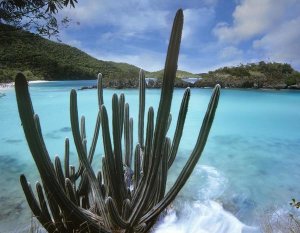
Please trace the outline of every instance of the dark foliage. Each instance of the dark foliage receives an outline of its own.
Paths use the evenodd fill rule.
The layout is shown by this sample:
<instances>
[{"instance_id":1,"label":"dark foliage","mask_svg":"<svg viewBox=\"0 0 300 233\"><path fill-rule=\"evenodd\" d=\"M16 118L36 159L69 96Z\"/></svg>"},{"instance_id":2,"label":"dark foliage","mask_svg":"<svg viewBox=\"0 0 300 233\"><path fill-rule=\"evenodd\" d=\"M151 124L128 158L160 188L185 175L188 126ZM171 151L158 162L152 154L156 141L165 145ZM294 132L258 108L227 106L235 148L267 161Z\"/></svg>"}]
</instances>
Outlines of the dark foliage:
<instances>
[{"instance_id":1,"label":"dark foliage","mask_svg":"<svg viewBox=\"0 0 300 233\"><path fill-rule=\"evenodd\" d=\"M201 80L194 85L197 87L213 86L218 82L222 87L237 88L267 88L282 89L287 88L300 89L300 73L292 68L290 64L285 63L271 62L267 63L263 61L259 61L261 62L255 63L241 64L235 67L226 67L220 68L214 71L211 71L206 74L201 74L204 80Z\"/></svg>"},{"instance_id":2,"label":"dark foliage","mask_svg":"<svg viewBox=\"0 0 300 233\"><path fill-rule=\"evenodd\" d=\"M34 34L6 25L0 23L0 82L10 81L14 79L15 75L18 71L23 71L28 79L62 80L77 79L95 79L97 73L101 72L105 79L124 80L137 78L139 70L137 67L122 63L107 62L98 60L75 48L64 44L51 41Z\"/></svg>"},{"instance_id":3,"label":"dark foliage","mask_svg":"<svg viewBox=\"0 0 300 233\"><path fill-rule=\"evenodd\" d=\"M233 76L240 77L251 76L251 72L258 72L267 76L272 76L275 78L280 78L284 75L289 75L293 73L294 71L290 64L273 62L267 63L263 61L258 62L260 63L249 63L245 65L242 64L238 66L234 67L225 67L217 69L215 72L229 74Z\"/></svg>"},{"instance_id":4,"label":"dark foliage","mask_svg":"<svg viewBox=\"0 0 300 233\"><path fill-rule=\"evenodd\" d=\"M33 31L41 35L50 37L53 36L57 36L59 32L59 27L68 23L70 19L66 18L63 18L59 20L56 14L58 11L66 7L74 7L78 0L4 0L0 2L0 23L3 23L15 26L15 27Z\"/></svg>"}]
</instances>

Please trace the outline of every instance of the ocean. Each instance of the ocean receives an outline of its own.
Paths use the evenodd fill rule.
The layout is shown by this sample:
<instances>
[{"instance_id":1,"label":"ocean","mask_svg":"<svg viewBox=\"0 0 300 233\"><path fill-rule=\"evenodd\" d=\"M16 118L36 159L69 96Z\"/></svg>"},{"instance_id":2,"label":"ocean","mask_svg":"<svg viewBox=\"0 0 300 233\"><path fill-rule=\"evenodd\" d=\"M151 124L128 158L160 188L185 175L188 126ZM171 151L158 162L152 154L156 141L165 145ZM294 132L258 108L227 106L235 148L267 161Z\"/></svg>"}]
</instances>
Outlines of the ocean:
<instances>
[{"instance_id":1,"label":"ocean","mask_svg":"<svg viewBox=\"0 0 300 233\"><path fill-rule=\"evenodd\" d=\"M191 177L179 194L166 215L162 216L155 228L155 232L196 233L237 233L262 232L262 227L268 223L282 219L290 213L298 215L298 211L290 206L291 198L300 199L300 158L300 91L283 90L222 89L218 109L205 149ZM0 103L0 232L26 232L30 223L31 214L19 182L19 175L24 173L33 186L39 178L37 171L26 142L18 114L14 89L1 90ZM78 165L71 134L69 114L69 93L72 88L78 89L82 86L90 86L97 83L93 81L69 81L36 83L30 84L30 91L35 112L39 115L46 145L51 156L59 155L63 159L65 137L69 137L71 144L71 160L73 164ZM213 89L191 89L191 97L183 135L176 159L168 175L168 188L172 185L188 158L195 144L212 90ZM88 139L90 144L98 110L96 89L77 91L78 97L79 115L85 115ZM134 89L115 90L111 89L104 89L104 101L110 117L111 111L111 98L113 93L124 93L126 102L130 104L130 114L134 120L134 138L137 139L138 95L138 90ZM173 134L184 89L175 89L171 111L173 119L169 133L170 138ZM156 114L161 89L146 89L146 109L153 105ZM100 168L101 157L103 153L102 142L99 140L93 165L96 169Z\"/></svg>"}]
</instances>

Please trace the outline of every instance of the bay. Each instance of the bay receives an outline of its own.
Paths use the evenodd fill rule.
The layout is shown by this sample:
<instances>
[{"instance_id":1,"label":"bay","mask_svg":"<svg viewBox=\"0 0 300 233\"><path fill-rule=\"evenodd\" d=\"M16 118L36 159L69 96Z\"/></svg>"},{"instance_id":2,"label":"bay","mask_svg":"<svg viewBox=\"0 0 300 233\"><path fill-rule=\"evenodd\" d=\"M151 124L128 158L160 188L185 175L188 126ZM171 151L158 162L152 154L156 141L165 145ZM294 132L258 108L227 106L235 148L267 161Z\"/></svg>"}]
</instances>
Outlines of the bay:
<instances>
[{"instance_id":1,"label":"bay","mask_svg":"<svg viewBox=\"0 0 300 233\"><path fill-rule=\"evenodd\" d=\"M273 208L282 212L293 211L289 205L291 198L300 199L300 188L298 184L300 176L299 161L300 145L300 92L287 90L276 91L274 90L222 89L215 120L205 149L199 162L188 182L178 196L171 211L164 217L156 227L156 232L213 232L220 233L259 232L262 219L266 212ZM0 97L0 219L0 232L23 232L30 223L31 214L19 183L19 174L25 174L33 186L39 177L25 140L17 110L14 89L0 90L5 94ZM96 81L65 81L30 84L30 90L35 111L39 115L46 144L52 158L56 155L63 156L65 137L69 137L72 143L69 115L69 93L72 88L78 89L82 86L94 85ZM168 186L172 185L194 147L209 99L213 89L192 89L189 110L182 139L176 160L169 173ZM85 115L89 144L92 136L98 109L96 90L78 91L79 114ZM111 97L113 93L124 93L126 101L130 106L130 114L134 120L134 138L137 139L138 90L132 89L118 90L104 89L104 102L111 115ZM175 88L172 109L173 120L169 134L171 138L173 134L181 100L184 90ZM160 89L146 90L146 110L151 105L157 110L160 94ZM101 141L99 141L93 166L99 170L103 150ZM71 160L77 166L77 160L74 146L71 142Z\"/></svg>"}]
</instances>

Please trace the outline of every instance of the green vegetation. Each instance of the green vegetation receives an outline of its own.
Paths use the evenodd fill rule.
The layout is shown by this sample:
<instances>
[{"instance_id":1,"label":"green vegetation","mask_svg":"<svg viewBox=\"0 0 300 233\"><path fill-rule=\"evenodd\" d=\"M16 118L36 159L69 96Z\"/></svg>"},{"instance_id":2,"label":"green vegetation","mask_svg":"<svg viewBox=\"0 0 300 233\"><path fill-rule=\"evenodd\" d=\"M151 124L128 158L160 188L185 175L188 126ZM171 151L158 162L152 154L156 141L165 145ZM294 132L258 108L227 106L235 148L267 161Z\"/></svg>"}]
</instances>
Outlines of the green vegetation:
<instances>
[{"instance_id":1,"label":"green vegetation","mask_svg":"<svg viewBox=\"0 0 300 233\"><path fill-rule=\"evenodd\" d=\"M68 24L69 20L67 17L60 20L56 17L56 13L64 8L70 7L74 7L78 0L2 0L0 3L0 22L14 26L18 28L22 28L26 30L32 30L41 35L50 37L53 36L57 36L59 32L59 27Z\"/></svg>"},{"instance_id":2,"label":"green vegetation","mask_svg":"<svg viewBox=\"0 0 300 233\"><path fill-rule=\"evenodd\" d=\"M296 201L295 197L294 199L293 197L292 202L290 202L290 205L298 209L300 208L300 202L298 201Z\"/></svg>"},{"instance_id":3,"label":"green vegetation","mask_svg":"<svg viewBox=\"0 0 300 233\"><path fill-rule=\"evenodd\" d=\"M6 82L13 81L17 73L21 71L26 76L27 80L43 79L48 80L63 80L96 79L96 74L100 72L103 74L103 87L126 88L138 87L138 76L139 68L125 63L117 63L98 60L83 52L76 48L64 44L51 41L34 34L6 25L0 23L0 82ZM268 63L262 61L257 63L251 63L234 67L225 67L203 74L194 74L184 71L177 71L175 87L214 87L218 82L222 87L241 88L291 88L300 89L300 73L294 70L289 64L272 62ZM163 69L155 72L145 72L147 77L160 79L156 82L152 82L150 87L160 87L164 71ZM198 78L201 76L203 79L193 84L185 83L179 78L194 77Z\"/></svg>"},{"instance_id":4,"label":"green vegetation","mask_svg":"<svg viewBox=\"0 0 300 233\"><path fill-rule=\"evenodd\" d=\"M260 75L258 74L264 75L267 77L278 78L282 78L282 76L286 76L287 77L295 72L291 66L290 64L284 63L285 64L274 62L266 63L263 61L261 61L257 63L251 63L244 65L242 64L238 66L234 67L225 67L218 69L212 73L219 73L228 74L233 76L242 77L256 75Z\"/></svg>"},{"instance_id":5,"label":"green vegetation","mask_svg":"<svg viewBox=\"0 0 300 233\"><path fill-rule=\"evenodd\" d=\"M100 72L102 73L105 79L118 79L123 80L137 78L138 76L139 69L135 66L122 63L106 62L98 60L75 48L64 44L51 41L34 34L6 25L0 23L0 82L13 81L17 72L23 72L28 80L38 79L53 80L65 80L72 79L76 80L83 79L96 79L96 74Z\"/></svg>"},{"instance_id":6,"label":"green vegetation","mask_svg":"<svg viewBox=\"0 0 300 233\"><path fill-rule=\"evenodd\" d=\"M226 67L220 68L214 71L211 71L206 74L200 74L204 79L195 85L197 86L211 86L218 82L225 87L253 88L287 88L288 86L297 85L300 83L300 73L292 68L290 64L273 62L268 63L261 61L257 63L251 63L244 65L242 64L238 66L234 67Z\"/></svg>"},{"instance_id":7,"label":"green vegetation","mask_svg":"<svg viewBox=\"0 0 300 233\"><path fill-rule=\"evenodd\" d=\"M299 83L300 83L300 73L298 72L293 72L292 74L288 75L287 79L286 77L285 83L290 86L291 85L295 85Z\"/></svg>"},{"instance_id":8,"label":"green vegetation","mask_svg":"<svg viewBox=\"0 0 300 233\"><path fill-rule=\"evenodd\" d=\"M25 135L31 152L40 174L43 185L36 183L37 199L24 175L19 178L28 203L33 213L49 233L81 232L88 232L92 233L111 232L142 233L149 232L161 213L170 205L184 185L198 162L206 143L211 128L218 103L220 91L219 85L214 89L195 147L173 186L166 192L166 186L168 170L175 160L183 130L191 91L188 87L184 94L180 109L173 141L166 136L172 119L170 113L183 24L183 11L179 9L175 18L167 55L160 102L157 113L156 121L154 121L154 109L149 107L146 130L144 139L145 97L145 80L144 73L140 72L139 85L139 97L138 140L134 152L133 141L133 120L130 116L129 106L125 101L125 96L114 94L112 100L112 134L110 134L110 126L106 109L103 100L102 78L99 74L98 83L98 106L99 110L93 138L90 148L87 147L85 124L85 120L83 116L79 125L76 90L72 90L70 96L70 107L71 127L80 164L76 171L74 166L69 166L69 139L65 140L65 155L63 167L58 156L54 159L56 163L52 163L45 145L38 116L34 112L29 94L27 81L21 73L17 74L15 84L18 107ZM101 126L104 154L102 158L102 171L96 175L91 166Z\"/></svg>"}]
</instances>

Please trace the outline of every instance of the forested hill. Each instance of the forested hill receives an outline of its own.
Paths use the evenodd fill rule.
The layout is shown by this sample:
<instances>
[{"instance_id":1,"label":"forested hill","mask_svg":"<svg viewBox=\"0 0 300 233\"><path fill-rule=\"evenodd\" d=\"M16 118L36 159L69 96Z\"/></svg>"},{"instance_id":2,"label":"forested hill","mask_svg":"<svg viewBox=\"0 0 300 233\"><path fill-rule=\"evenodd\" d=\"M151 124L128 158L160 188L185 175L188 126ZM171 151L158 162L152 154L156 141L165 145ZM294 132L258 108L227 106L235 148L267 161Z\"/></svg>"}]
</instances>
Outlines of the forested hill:
<instances>
[{"instance_id":1,"label":"forested hill","mask_svg":"<svg viewBox=\"0 0 300 233\"><path fill-rule=\"evenodd\" d=\"M103 86L118 88L129 88L138 86L138 78L139 68L135 66L124 63L111 62L98 60L76 48L60 43L51 41L26 31L16 29L8 25L0 24L0 82L6 82L13 81L17 72L23 72L28 80L40 79L41 80L72 80L95 79L98 72L100 72L104 75ZM235 67L225 67L203 74L194 74L184 71L177 70L175 85L177 87L212 87L218 82L222 87L241 88L289 88L300 89L300 73L292 68L289 64L285 64L273 62L266 63L262 61L258 63L252 63ZM163 74L163 70L153 72L146 72L146 77L157 78L157 81L151 81L150 87L160 87ZM180 79L183 78L200 78L197 82L191 84Z\"/></svg>"},{"instance_id":2,"label":"forested hill","mask_svg":"<svg viewBox=\"0 0 300 233\"><path fill-rule=\"evenodd\" d=\"M64 44L51 41L26 31L16 29L8 25L0 24L0 82L10 81L14 79L16 72L23 71L28 79L64 80L73 79L95 79L97 73L101 72L105 78L125 79L124 80L138 77L139 68L135 66L123 63L110 62L98 60L83 52L76 48Z\"/></svg>"},{"instance_id":3,"label":"forested hill","mask_svg":"<svg viewBox=\"0 0 300 233\"><path fill-rule=\"evenodd\" d=\"M211 71L206 74L201 74L202 79L194 85L197 87L202 87L213 86L217 83L224 87L235 88L269 88L282 89L287 88L300 89L300 73L292 68L290 64L285 63L271 62L267 62L261 61L257 63L242 64L238 66L234 67L226 67L220 68L214 71Z\"/></svg>"}]
</instances>

